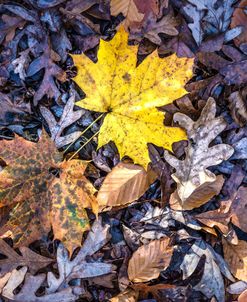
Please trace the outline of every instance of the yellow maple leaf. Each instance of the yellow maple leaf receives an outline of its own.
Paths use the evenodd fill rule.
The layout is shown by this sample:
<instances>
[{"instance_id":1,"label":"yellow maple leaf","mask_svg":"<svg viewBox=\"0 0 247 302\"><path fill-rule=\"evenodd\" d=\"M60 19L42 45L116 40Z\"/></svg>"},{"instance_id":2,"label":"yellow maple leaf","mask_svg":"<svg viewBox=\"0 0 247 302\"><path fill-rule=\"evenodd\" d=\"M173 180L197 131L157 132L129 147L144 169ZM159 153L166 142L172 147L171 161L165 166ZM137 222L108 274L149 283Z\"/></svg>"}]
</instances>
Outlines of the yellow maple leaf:
<instances>
[{"instance_id":1,"label":"yellow maple leaf","mask_svg":"<svg viewBox=\"0 0 247 302\"><path fill-rule=\"evenodd\" d=\"M110 141L114 141L119 151L121 157L127 155L132 158L134 162L143 166L146 168L150 161L147 147L147 143L152 143L170 150L173 143L186 138L184 131L178 128L172 127L165 127L163 123L164 117L164 113L160 112L156 107L168 104L187 93L183 86L192 75L193 59L181 58L177 58L175 54L164 59L159 58L157 52L152 53L136 68L137 56L137 46L128 46L128 35L122 27L110 42L101 40L98 55L98 61L95 65L86 55L72 55L74 62L78 69L78 73L74 80L83 90L86 94L86 98L79 101L77 105L83 108L94 111L107 113L99 134L99 148Z\"/></svg>"}]
</instances>

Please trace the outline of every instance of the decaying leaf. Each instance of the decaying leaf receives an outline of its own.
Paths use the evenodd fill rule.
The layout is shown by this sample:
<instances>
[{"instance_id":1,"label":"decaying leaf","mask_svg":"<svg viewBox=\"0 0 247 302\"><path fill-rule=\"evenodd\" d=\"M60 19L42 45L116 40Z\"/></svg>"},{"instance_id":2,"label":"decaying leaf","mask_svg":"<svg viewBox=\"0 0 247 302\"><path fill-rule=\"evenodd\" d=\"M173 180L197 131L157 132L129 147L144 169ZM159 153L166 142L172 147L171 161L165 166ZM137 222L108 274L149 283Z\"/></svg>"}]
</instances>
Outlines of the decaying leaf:
<instances>
[{"instance_id":1,"label":"decaying leaf","mask_svg":"<svg viewBox=\"0 0 247 302\"><path fill-rule=\"evenodd\" d=\"M143 167L137 165L120 162L106 177L98 193L97 198L98 203L100 208L108 209L112 207L123 206L128 204L142 196L149 187L155 180L157 176L150 168L147 172Z\"/></svg>"},{"instance_id":2,"label":"decaying leaf","mask_svg":"<svg viewBox=\"0 0 247 302\"><path fill-rule=\"evenodd\" d=\"M17 136L13 141L1 141L0 152L0 157L5 161L7 165L0 173L0 203L1 207L8 205L14 207L9 222L1 228L1 233L11 230L13 232L14 240L17 244L28 244L40 238L48 233L52 225L55 238L62 240L70 251L75 247L80 245L82 232L89 228L89 224L85 208L91 206L96 212L97 202L94 196L95 190L89 181L83 176L86 166L85 162L78 160L74 160L62 162L62 154L57 151L54 143L44 131L38 143L34 143Z\"/></svg>"},{"instance_id":3,"label":"decaying leaf","mask_svg":"<svg viewBox=\"0 0 247 302\"><path fill-rule=\"evenodd\" d=\"M164 127L163 124L164 115L155 108L169 103L174 99L180 97L187 92L183 87L186 82L192 76L193 59L180 59L173 55L164 59L159 58L156 52L152 53L136 68L137 57L136 59L137 47L127 45L128 35L121 27L119 31L109 43L101 40L98 55L98 61L95 65L86 55L72 55L74 62L78 69L78 73L74 80L85 92L87 97L76 104L80 107L95 111L107 113L100 131L98 148L102 146L110 141L114 141L119 151L121 158L125 155L129 156L133 159L134 163L139 164L146 168L150 160L148 154L147 143L149 142L167 148L171 150L172 143L185 138L184 132L180 129L172 127Z\"/></svg>"},{"instance_id":4,"label":"decaying leaf","mask_svg":"<svg viewBox=\"0 0 247 302\"><path fill-rule=\"evenodd\" d=\"M172 255L173 251L173 247L168 246L169 244L169 238L161 238L163 239L151 241L149 244L142 246L135 251L132 256L129 262L128 268L128 272L129 280L133 282L144 282L149 281L158 278L161 271L166 269L169 265Z\"/></svg>"},{"instance_id":5,"label":"decaying leaf","mask_svg":"<svg viewBox=\"0 0 247 302\"><path fill-rule=\"evenodd\" d=\"M58 149L73 142L77 140L81 134L81 131L76 131L70 134L64 135L62 135L65 128L69 126L79 119L80 119L83 114L83 110L81 110L73 111L74 105L74 95L72 95L68 100L64 108L63 113L59 121L56 120L54 116L50 110L43 106L40 106L40 110L48 125L51 133L51 137L54 141Z\"/></svg>"},{"instance_id":6,"label":"decaying leaf","mask_svg":"<svg viewBox=\"0 0 247 302\"><path fill-rule=\"evenodd\" d=\"M225 259L228 264L233 275L237 278L244 281L247 281L247 242L242 240L238 240L238 244L234 245L230 243L223 238L223 242L224 256Z\"/></svg>"},{"instance_id":7,"label":"decaying leaf","mask_svg":"<svg viewBox=\"0 0 247 302\"><path fill-rule=\"evenodd\" d=\"M182 263L180 266L183 272L183 279L188 278L195 270L202 256L205 255L205 262L203 274L201 280L194 287L194 289L202 292L207 298L211 298L215 296L219 302L225 301L225 297L224 282L222 276L222 274L230 280L235 281L231 274L223 258L213 250L214 249L202 240L197 240L191 247L188 254L187 252Z\"/></svg>"},{"instance_id":8,"label":"decaying leaf","mask_svg":"<svg viewBox=\"0 0 247 302\"><path fill-rule=\"evenodd\" d=\"M2 276L7 273L12 271L20 266L24 266L28 267L31 273L34 274L40 269L50 264L53 260L42 256L34 252L28 248L26 247L20 247L21 256L20 254L19 254L7 244L4 240L0 239L0 253L7 257L8 258L2 259L0 259L0 275Z\"/></svg>"},{"instance_id":9,"label":"decaying leaf","mask_svg":"<svg viewBox=\"0 0 247 302\"><path fill-rule=\"evenodd\" d=\"M185 148L186 156L184 160L179 160L165 151L164 157L169 164L177 170L172 176L177 184L177 190L174 192L178 195L182 208L188 210L201 205L208 201L210 198L219 193L220 190L223 183L221 181L221 186L217 186L216 189L207 190L207 186L209 186L216 181L216 176L206 168L215 165L216 165L227 159L232 155L234 151L232 147L226 144L220 144L212 147L208 147L211 141L226 128L226 124L222 117L215 117L216 111L216 105L214 99L209 98L206 105L203 109L200 118L195 122L185 115L177 112L174 116L174 121L178 122L180 126L186 129L189 140L188 146ZM195 197L199 190L199 198Z\"/></svg>"}]
</instances>

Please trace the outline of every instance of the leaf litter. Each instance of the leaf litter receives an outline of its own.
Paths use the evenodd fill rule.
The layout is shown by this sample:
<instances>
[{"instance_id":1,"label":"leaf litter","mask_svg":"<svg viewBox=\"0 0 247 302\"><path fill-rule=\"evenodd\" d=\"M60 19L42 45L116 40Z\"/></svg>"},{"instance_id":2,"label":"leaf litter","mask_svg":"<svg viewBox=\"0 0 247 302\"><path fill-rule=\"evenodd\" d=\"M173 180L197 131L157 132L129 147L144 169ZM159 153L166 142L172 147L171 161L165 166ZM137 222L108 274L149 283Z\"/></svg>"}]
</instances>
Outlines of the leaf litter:
<instances>
[{"instance_id":1,"label":"leaf litter","mask_svg":"<svg viewBox=\"0 0 247 302\"><path fill-rule=\"evenodd\" d=\"M0 101L1 105L0 120L0 288L2 301L32 302L37 301L151 301L245 301L247 289L246 281L246 185L247 181L246 102L246 1L222 1L164 0L143 2L138 0L85 1L69 0L34 1L18 0L14 2L6 0L0 6Z\"/></svg>"}]
</instances>

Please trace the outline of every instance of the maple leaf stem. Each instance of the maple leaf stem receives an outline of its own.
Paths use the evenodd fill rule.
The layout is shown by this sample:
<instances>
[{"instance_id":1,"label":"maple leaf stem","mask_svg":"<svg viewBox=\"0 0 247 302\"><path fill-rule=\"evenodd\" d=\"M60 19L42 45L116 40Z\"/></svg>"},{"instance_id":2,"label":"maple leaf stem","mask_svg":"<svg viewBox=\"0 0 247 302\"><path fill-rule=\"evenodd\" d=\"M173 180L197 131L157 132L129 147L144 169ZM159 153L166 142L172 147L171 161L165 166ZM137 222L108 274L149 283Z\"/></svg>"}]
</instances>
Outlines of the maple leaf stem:
<instances>
[{"instance_id":1,"label":"maple leaf stem","mask_svg":"<svg viewBox=\"0 0 247 302\"><path fill-rule=\"evenodd\" d=\"M86 133L86 131L90 129L96 122L102 118L105 113L103 113L98 117L85 129L84 129L78 138L70 144L69 145L63 152L64 153L66 153L73 144L85 133Z\"/></svg>"},{"instance_id":2,"label":"maple leaf stem","mask_svg":"<svg viewBox=\"0 0 247 302\"><path fill-rule=\"evenodd\" d=\"M73 159L75 156L76 155L81 151L81 149L87 145L100 131L97 131L94 135L89 138L77 151L68 159L68 161Z\"/></svg>"}]
</instances>

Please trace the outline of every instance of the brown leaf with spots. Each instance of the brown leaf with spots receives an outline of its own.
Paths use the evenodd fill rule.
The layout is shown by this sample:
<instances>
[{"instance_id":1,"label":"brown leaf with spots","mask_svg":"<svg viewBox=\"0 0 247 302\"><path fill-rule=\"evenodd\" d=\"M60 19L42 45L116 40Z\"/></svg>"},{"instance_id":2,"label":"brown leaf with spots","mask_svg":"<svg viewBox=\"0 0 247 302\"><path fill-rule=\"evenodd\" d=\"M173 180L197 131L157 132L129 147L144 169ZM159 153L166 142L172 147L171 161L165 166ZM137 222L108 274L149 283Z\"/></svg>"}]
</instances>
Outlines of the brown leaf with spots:
<instances>
[{"instance_id":1,"label":"brown leaf with spots","mask_svg":"<svg viewBox=\"0 0 247 302\"><path fill-rule=\"evenodd\" d=\"M97 199L100 208L104 209L108 209L112 207L123 206L133 201L138 199L142 195L143 195L150 185L154 182L157 177L155 173L149 168L147 172L143 167L137 165L120 162L106 177L98 193Z\"/></svg>"},{"instance_id":2,"label":"brown leaf with spots","mask_svg":"<svg viewBox=\"0 0 247 302\"><path fill-rule=\"evenodd\" d=\"M153 240L148 245L144 245L139 248L133 253L132 257L129 262L128 270L128 274L130 281L135 282L144 282L149 281L158 278L161 271L166 269L169 265L172 255L173 251L173 247L169 247L169 238L163 238L159 240Z\"/></svg>"},{"instance_id":3,"label":"brown leaf with spots","mask_svg":"<svg viewBox=\"0 0 247 302\"><path fill-rule=\"evenodd\" d=\"M13 239L18 245L28 244L46 235L52 226L55 238L60 239L71 252L75 246L80 246L82 233L89 228L89 223L85 208L92 206L93 210L97 213L97 202L93 195L95 190L91 183L83 176L86 167L85 163L79 160L73 160L66 162L62 162L62 154L57 151L55 144L44 131L38 143L34 143L17 136L13 141L1 141L0 150L0 157L5 161L7 165L0 173L0 206L2 207L7 205L13 208L10 214L10 219L0 230L1 234L10 230L13 234Z\"/></svg>"},{"instance_id":4,"label":"brown leaf with spots","mask_svg":"<svg viewBox=\"0 0 247 302\"><path fill-rule=\"evenodd\" d=\"M209 201L210 198L219 193L223 184L223 178L216 178L216 175L207 169L208 167L220 164L224 160L228 159L233 154L234 150L230 145L224 144L220 144L210 147L208 146L214 138L226 128L226 123L222 117L215 117L216 113L216 104L213 98L209 98L201 113L200 118L195 122L185 114L179 113L174 114L174 121L179 123L180 126L186 130L189 140L188 145L185 149L186 156L184 160L180 160L166 151L164 153L164 158L170 165L176 169L176 173L172 174L172 178L177 182L177 189L175 193L182 208L188 210L198 207Z\"/></svg>"}]
</instances>

